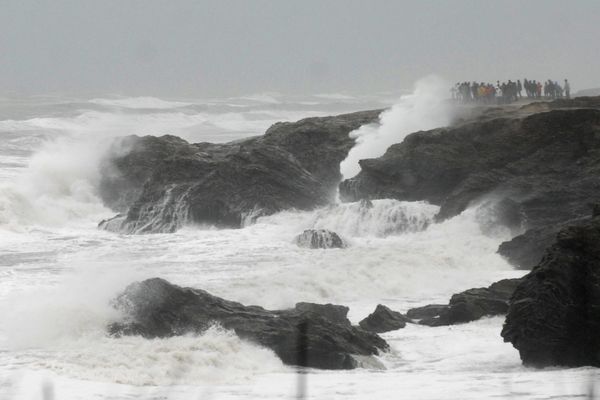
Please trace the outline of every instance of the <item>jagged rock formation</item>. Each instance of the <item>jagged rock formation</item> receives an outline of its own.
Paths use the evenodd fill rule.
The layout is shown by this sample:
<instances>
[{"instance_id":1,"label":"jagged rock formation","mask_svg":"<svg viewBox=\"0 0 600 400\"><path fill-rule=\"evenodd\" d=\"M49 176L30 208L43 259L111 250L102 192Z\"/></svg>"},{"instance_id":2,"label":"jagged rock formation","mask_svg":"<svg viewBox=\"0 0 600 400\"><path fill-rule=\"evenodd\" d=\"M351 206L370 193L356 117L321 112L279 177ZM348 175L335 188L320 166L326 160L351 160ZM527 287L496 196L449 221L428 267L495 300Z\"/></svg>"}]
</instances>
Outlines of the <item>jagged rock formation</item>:
<instances>
[{"instance_id":1,"label":"jagged rock formation","mask_svg":"<svg viewBox=\"0 0 600 400\"><path fill-rule=\"evenodd\" d=\"M478 288L470 289L452 296L448 305L429 305L408 310L407 317L420 320L419 324L431 326L443 326L469 322L480 319L485 316L505 315L509 308L509 300L515 289L523 279L505 279L494 283L486 288Z\"/></svg>"},{"instance_id":2,"label":"jagged rock formation","mask_svg":"<svg viewBox=\"0 0 600 400\"><path fill-rule=\"evenodd\" d=\"M365 199L390 198L413 201L424 200L441 206L438 220L457 215L474 202L487 198L511 201L513 210L508 214L510 220L501 222L514 225L520 223L525 229L540 229L547 232L558 224L585 216L588 212L588 200L600 197L600 183L597 178L600 172L600 98L578 98L571 100L559 100L549 103L536 103L514 110L493 109L472 120L450 127L410 134L402 143L391 146L381 158L361 160L361 171L357 176L340 183L340 197L347 202ZM552 233L534 234L535 239L517 238L513 244L504 246L501 250L503 255L525 268L541 256L540 250L548 246ZM520 216L521 221L514 221L514 215Z\"/></svg>"},{"instance_id":3,"label":"jagged rock formation","mask_svg":"<svg viewBox=\"0 0 600 400\"><path fill-rule=\"evenodd\" d=\"M382 333L397 330L405 327L407 322L410 323L412 320L398 312L396 312L383 305L379 304L374 311L374 312L359 322L359 326L365 330L377 333Z\"/></svg>"},{"instance_id":4,"label":"jagged rock formation","mask_svg":"<svg viewBox=\"0 0 600 400\"><path fill-rule=\"evenodd\" d=\"M247 221L260 216L291 208L306 210L325 205L334 199L336 185L341 179L339 165L355 142L347 134L365 124L377 122L380 109L324 118L309 118L293 123L276 123L263 136L225 144L198 143L192 144L173 136L151 137L128 136L115 141L101 168L102 175L100 193L104 203L122 214L100 225L105 228L128 233L157 232L173 232L186 223L209 224L224 227L240 227Z\"/></svg>"},{"instance_id":5,"label":"jagged rock formation","mask_svg":"<svg viewBox=\"0 0 600 400\"><path fill-rule=\"evenodd\" d=\"M323 229L310 229L306 230L295 238L295 243L300 247L316 249L341 248L347 247L344 241L336 232Z\"/></svg>"},{"instance_id":6,"label":"jagged rock formation","mask_svg":"<svg viewBox=\"0 0 600 400\"><path fill-rule=\"evenodd\" d=\"M502 334L505 341L510 342L519 351L523 364L542 367L558 365L565 366L600 366L600 273L600 217L596 216L560 230L554 243L547 251L542 260L524 279L513 294Z\"/></svg>"},{"instance_id":7,"label":"jagged rock formation","mask_svg":"<svg viewBox=\"0 0 600 400\"><path fill-rule=\"evenodd\" d=\"M300 303L292 310L269 311L257 306L246 306L214 296L202 290L179 287L157 277L129 285L114 301L114 305L126 315L126 321L112 324L109 328L111 335L141 335L148 338L167 337L189 333L200 333L216 322L226 329L233 330L240 338L252 341L271 349L287 364L327 369L351 369L361 366L361 358L375 355L388 349L387 343L377 335L352 326L346 316L348 308L343 306Z\"/></svg>"}]
</instances>

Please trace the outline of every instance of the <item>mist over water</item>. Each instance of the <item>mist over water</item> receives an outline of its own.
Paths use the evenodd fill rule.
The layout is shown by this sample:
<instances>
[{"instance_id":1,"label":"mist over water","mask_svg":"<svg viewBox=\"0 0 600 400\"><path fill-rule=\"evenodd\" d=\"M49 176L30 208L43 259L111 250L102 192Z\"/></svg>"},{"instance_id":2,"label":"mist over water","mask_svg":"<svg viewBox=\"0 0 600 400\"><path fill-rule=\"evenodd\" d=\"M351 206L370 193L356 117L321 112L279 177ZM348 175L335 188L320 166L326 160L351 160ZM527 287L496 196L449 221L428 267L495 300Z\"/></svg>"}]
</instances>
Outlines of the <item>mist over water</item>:
<instances>
[{"instance_id":1,"label":"mist over water","mask_svg":"<svg viewBox=\"0 0 600 400\"><path fill-rule=\"evenodd\" d=\"M401 142L408 134L422 130L431 129L448 125L451 121L452 113L452 107L448 100L448 92L450 85L440 77L431 75L417 81L411 94L404 95L392 107L381 114L379 126L369 125L362 126L349 135L356 139L356 144L349 153L347 157L341 164L341 171L344 179L348 179L356 175L360 170L359 162L361 159L374 158L382 156L390 145Z\"/></svg>"}]
</instances>

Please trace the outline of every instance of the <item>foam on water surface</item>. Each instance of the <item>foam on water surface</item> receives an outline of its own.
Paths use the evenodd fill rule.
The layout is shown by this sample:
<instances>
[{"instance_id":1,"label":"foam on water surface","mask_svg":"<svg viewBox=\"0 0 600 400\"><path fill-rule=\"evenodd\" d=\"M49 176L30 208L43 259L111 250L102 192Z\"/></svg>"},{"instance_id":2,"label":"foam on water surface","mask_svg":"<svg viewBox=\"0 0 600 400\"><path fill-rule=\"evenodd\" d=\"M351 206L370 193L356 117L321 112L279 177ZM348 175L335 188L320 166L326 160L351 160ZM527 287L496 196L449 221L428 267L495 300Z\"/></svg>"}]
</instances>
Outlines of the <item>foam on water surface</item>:
<instances>
[{"instance_id":1,"label":"foam on water surface","mask_svg":"<svg viewBox=\"0 0 600 400\"><path fill-rule=\"evenodd\" d=\"M438 207L427 203L386 200L336 205L311 212L289 211L261 218L239 230L219 230L204 226L187 226L174 234L122 235L95 229L98 221L114 214L101 205L95 193L98 156L111 137L127 134L175 134L193 141L226 141L262 133L272 122L328 113L346 101L354 107L362 102L355 97L327 96L295 99L292 107L283 95L272 95L216 100L209 104L188 100L106 98L89 102L70 99L59 104L50 99L25 107L24 118L10 117L0 120L0 166L0 339L0 399L41 400L49 392L57 399L166 399L213 398L217 399L294 398L297 386L296 368L286 367L270 350L261 348L217 327L200 335L151 340L136 337L108 338L105 327L118 316L109 301L132 281L159 276L180 285L201 288L224 298L271 308L288 307L299 301L339 303L350 307L349 317L355 324L381 303L399 311L430 303L447 302L451 294L473 287L486 286L498 279L519 276L496 252L498 244L511 236L507 230L486 228L486 206L478 206L442 223L433 223ZM532 370L522 367L516 351L499 337L503 318L490 318L459 326L432 328L413 325L383 335L393 349L379 358L387 370L308 371L308 398L347 399L439 399L442 392L444 399L518 398L529 399L570 398L587 394L591 369ZM329 229L341 235L349 246L344 249L309 249L297 247L293 239L306 229Z\"/></svg>"}]
</instances>

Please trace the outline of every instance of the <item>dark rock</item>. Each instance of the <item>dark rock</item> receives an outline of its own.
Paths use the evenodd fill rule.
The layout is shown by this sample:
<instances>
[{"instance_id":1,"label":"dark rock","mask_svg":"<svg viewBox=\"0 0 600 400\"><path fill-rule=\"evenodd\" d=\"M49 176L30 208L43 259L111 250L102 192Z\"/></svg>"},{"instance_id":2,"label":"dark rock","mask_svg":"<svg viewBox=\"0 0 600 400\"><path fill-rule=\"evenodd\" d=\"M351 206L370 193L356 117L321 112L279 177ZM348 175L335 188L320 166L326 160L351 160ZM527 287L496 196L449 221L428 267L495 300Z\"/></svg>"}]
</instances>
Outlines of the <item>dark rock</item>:
<instances>
[{"instance_id":1,"label":"dark rock","mask_svg":"<svg viewBox=\"0 0 600 400\"><path fill-rule=\"evenodd\" d=\"M445 326L452 325L449 319L449 306L447 306L446 310L441 310L439 315L434 316L425 318L419 321L418 324L433 327Z\"/></svg>"},{"instance_id":2,"label":"dark rock","mask_svg":"<svg viewBox=\"0 0 600 400\"><path fill-rule=\"evenodd\" d=\"M279 122L270 127L259 141L269 145L281 148L288 152L317 180L334 191L330 195L335 196L336 188L342 178L339 166L354 145L354 140L347 135L364 124L379 123L379 114L384 110L371 110L329 117L318 117L308 118L295 122Z\"/></svg>"},{"instance_id":3,"label":"dark rock","mask_svg":"<svg viewBox=\"0 0 600 400\"><path fill-rule=\"evenodd\" d=\"M173 136L151 137L128 136L115 141L101 166L100 194L105 204L127 216L102 227L129 233L158 232L171 232L188 223L210 224L222 227L238 227L258 217L291 208L306 210L325 205L334 200L337 183L341 180L339 165L355 142L347 134L364 124L377 122L380 109L324 118L309 118L293 123L279 123L272 126L263 136L225 144L198 143L192 144Z\"/></svg>"},{"instance_id":4,"label":"dark rock","mask_svg":"<svg viewBox=\"0 0 600 400\"><path fill-rule=\"evenodd\" d=\"M113 323L109 328L111 335L141 335L148 338L167 337L189 333L200 333L216 323L227 329L233 330L240 338L252 341L271 349L287 364L329 369L352 369L361 365L359 361L361 357L377 355L379 351L388 349L387 343L377 335L352 326L346 317L348 309L342 306L299 303L294 309L269 311L257 306L247 306L219 298L201 290L176 286L162 279L154 278L129 285L126 289L114 302L115 306L127 316L125 322Z\"/></svg>"},{"instance_id":5,"label":"dark rock","mask_svg":"<svg viewBox=\"0 0 600 400\"><path fill-rule=\"evenodd\" d=\"M447 311L449 307L448 305L444 305L432 304L433 305L428 305L411 309L406 314L408 318L413 319L419 319L432 318L440 315Z\"/></svg>"},{"instance_id":6,"label":"dark rock","mask_svg":"<svg viewBox=\"0 0 600 400\"><path fill-rule=\"evenodd\" d=\"M322 316L330 321L343 324L351 324L347 317L347 315L349 308L345 306L340 305L326 304L318 304L312 303L300 302L295 305L295 309L300 312L305 313L314 313Z\"/></svg>"},{"instance_id":7,"label":"dark rock","mask_svg":"<svg viewBox=\"0 0 600 400\"><path fill-rule=\"evenodd\" d=\"M466 291L452 296L449 303L449 320L450 324L462 323L477 320L484 316L490 316L506 314L509 304L509 300L514 290L521 280L519 279L504 279L491 285L487 288L470 289Z\"/></svg>"},{"instance_id":8,"label":"dark rock","mask_svg":"<svg viewBox=\"0 0 600 400\"><path fill-rule=\"evenodd\" d=\"M504 257L512 264L516 266L520 269L525 269L529 270L534 266L538 264L546 250L554 241L556 235L560 229L561 223L557 226L549 225L542 227L527 230L524 234L519 235L508 241L501 243L498 249L498 253Z\"/></svg>"},{"instance_id":9,"label":"dark rock","mask_svg":"<svg viewBox=\"0 0 600 400\"><path fill-rule=\"evenodd\" d=\"M566 100L527 106L517 110L496 111L454 126L409 134L402 143L392 145L381 158L361 160L361 172L356 176L339 184L340 196L345 202L366 199L391 198L411 201L424 200L441 206L437 220L455 216L482 199L492 198L498 201L509 200L500 222L516 227L520 225L527 229L535 229L555 225L588 215L588 200L600 197L600 185L596 177L600 172L600 98ZM513 261L529 263L539 255L534 247L528 255L525 247L519 247L520 254L512 254L511 246L503 248L503 254Z\"/></svg>"},{"instance_id":10,"label":"dark rock","mask_svg":"<svg viewBox=\"0 0 600 400\"><path fill-rule=\"evenodd\" d=\"M418 323L423 325L434 326L439 326L450 325L469 322L477 320L485 316L505 315L509 306L509 300L513 292L522 279L518 279L505 279L494 283L486 288L478 288L470 289L452 296L448 305L430 305L409 310L407 314L410 318L421 319Z\"/></svg>"},{"instance_id":11,"label":"dark rock","mask_svg":"<svg viewBox=\"0 0 600 400\"><path fill-rule=\"evenodd\" d=\"M342 238L336 233L328 230L320 229L310 229L305 231L294 239L297 246L315 249L342 248L346 247L346 245Z\"/></svg>"},{"instance_id":12,"label":"dark rock","mask_svg":"<svg viewBox=\"0 0 600 400\"><path fill-rule=\"evenodd\" d=\"M412 322L410 319L398 312L393 311L384 305L378 304L374 312L361 321L359 322L359 326L365 330L377 333L382 333L400 329L405 327L407 322Z\"/></svg>"},{"instance_id":13,"label":"dark rock","mask_svg":"<svg viewBox=\"0 0 600 400\"><path fill-rule=\"evenodd\" d=\"M600 366L600 273L600 218L596 217L562 229L557 236L555 243L549 248L541 261L524 279L514 292L502 333L504 340L511 343L519 352L524 364L535 366Z\"/></svg>"},{"instance_id":14,"label":"dark rock","mask_svg":"<svg viewBox=\"0 0 600 400\"><path fill-rule=\"evenodd\" d=\"M258 145L252 141L248 143L231 145L191 144L182 141L172 144L169 137L128 137L121 140L125 147L133 147L125 156L111 161L113 166L124 164L114 182L109 182L108 175L104 174L103 187L120 187L130 180L129 174L138 171L136 160L143 159L145 163L156 154L146 149L165 145L173 152L165 157L162 152L156 153L161 157L152 160L153 166L148 168L148 177L119 225L112 224L118 231L128 233L161 232L173 232L186 223L202 223L225 227L241 227L245 219L275 212L288 207L306 209L328 202L329 191L283 150L278 147Z\"/></svg>"},{"instance_id":15,"label":"dark rock","mask_svg":"<svg viewBox=\"0 0 600 400\"><path fill-rule=\"evenodd\" d=\"M557 233L566 227L586 221L587 217L582 218L575 218L562 222L529 229L524 233L516 236L510 240L502 243L499 247L498 253L504 257L512 264L522 269L530 269L539 263L546 251L555 241ZM596 216L600 215L600 204L593 203L589 205L592 216Z\"/></svg>"}]
</instances>

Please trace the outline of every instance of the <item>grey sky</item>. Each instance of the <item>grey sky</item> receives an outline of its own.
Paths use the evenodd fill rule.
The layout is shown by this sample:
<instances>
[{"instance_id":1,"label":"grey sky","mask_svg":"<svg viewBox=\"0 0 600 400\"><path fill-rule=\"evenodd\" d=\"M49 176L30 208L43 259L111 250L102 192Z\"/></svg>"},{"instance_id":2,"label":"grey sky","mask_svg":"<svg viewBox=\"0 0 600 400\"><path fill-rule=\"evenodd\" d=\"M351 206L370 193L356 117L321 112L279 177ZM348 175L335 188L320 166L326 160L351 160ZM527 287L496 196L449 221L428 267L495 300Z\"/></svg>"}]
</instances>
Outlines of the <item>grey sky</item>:
<instances>
[{"instance_id":1,"label":"grey sky","mask_svg":"<svg viewBox=\"0 0 600 400\"><path fill-rule=\"evenodd\" d=\"M429 73L437 73L452 81L521 78L571 80L574 89L600 86L600 0L461 1L247 0L136 0L56 0L52 1L0 0L0 94L12 92L39 93L117 93L130 95L207 96L245 94L270 91L290 93L358 92L369 93L409 88L414 80Z\"/></svg>"}]
</instances>

